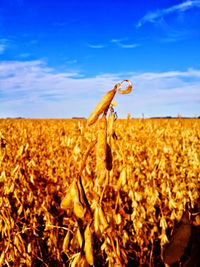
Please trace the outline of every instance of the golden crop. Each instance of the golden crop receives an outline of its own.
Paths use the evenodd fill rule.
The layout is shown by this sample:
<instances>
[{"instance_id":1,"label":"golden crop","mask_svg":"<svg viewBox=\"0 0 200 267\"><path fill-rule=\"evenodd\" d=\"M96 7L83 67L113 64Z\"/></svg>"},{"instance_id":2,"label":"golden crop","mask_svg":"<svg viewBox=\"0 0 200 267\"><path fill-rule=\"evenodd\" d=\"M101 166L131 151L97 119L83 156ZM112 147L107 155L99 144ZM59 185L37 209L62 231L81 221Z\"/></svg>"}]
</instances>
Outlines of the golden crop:
<instances>
[{"instance_id":1,"label":"golden crop","mask_svg":"<svg viewBox=\"0 0 200 267\"><path fill-rule=\"evenodd\" d=\"M97 266L163 266L161 255L162 248L168 241L176 223L180 220L188 206L193 210L199 205L200 183L200 119L152 119L131 120L129 115L128 120L117 120L111 132L115 134L115 138L108 134L106 147L105 132L103 132L102 142L103 150L99 155L97 149L101 144L97 135L99 123L88 127L86 120L64 120L4 119L0 120L0 251L0 266L88 266L92 265ZM96 171L96 162L101 162L95 157L102 157L103 163L102 167L105 177L98 184L98 178L102 179L100 171ZM104 152L108 151L109 145L111 168L106 168Z\"/></svg>"}]
</instances>

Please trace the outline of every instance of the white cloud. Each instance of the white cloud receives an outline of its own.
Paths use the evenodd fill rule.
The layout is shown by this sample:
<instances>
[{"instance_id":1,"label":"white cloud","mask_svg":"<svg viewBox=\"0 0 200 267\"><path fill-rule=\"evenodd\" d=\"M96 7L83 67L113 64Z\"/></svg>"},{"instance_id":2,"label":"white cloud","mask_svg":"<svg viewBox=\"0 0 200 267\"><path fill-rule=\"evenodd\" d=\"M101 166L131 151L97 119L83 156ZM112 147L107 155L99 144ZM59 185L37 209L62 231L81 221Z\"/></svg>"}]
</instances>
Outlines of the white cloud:
<instances>
[{"instance_id":1,"label":"white cloud","mask_svg":"<svg viewBox=\"0 0 200 267\"><path fill-rule=\"evenodd\" d=\"M0 55L3 54L4 54L4 53L7 48L8 44L7 45L8 41L7 39L0 39Z\"/></svg>"},{"instance_id":2,"label":"white cloud","mask_svg":"<svg viewBox=\"0 0 200 267\"><path fill-rule=\"evenodd\" d=\"M76 59L69 59L65 62L68 64L75 64L79 61Z\"/></svg>"},{"instance_id":3,"label":"white cloud","mask_svg":"<svg viewBox=\"0 0 200 267\"><path fill-rule=\"evenodd\" d=\"M170 43L179 41L189 38L191 38L194 33L192 30L178 30L168 29L167 31L163 30L164 35L165 36L161 37L161 41L164 42Z\"/></svg>"},{"instance_id":4,"label":"white cloud","mask_svg":"<svg viewBox=\"0 0 200 267\"><path fill-rule=\"evenodd\" d=\"M109 43L115 44L116 45L122 48L126 49L135 48L141 45L137 44L138 43L125 43L122 41L128 39L126 38L124 39L111 39ZM90 48L97 49L101 49L106 47L110 45L108 44L109 45L97 44L88 44L86 45Z\"/></svg>"},{"instance_id":5,"label":"white cloud","mask_svg":"<svg viewBox=\"0 0 200 267\"><path fill-rule=\"evenodd\" d=\"M114 43L119 43L124 40L122 39L111 39L111 41L109 42Z\"/></svg>"},{"instance_id":6,"label":"white cloud","mask_svg":"<svg viewBox=\"0 0 200 267\"><path fill-rule=\"evenodd\" d=\"M20 58L29 58L31 55L31 53L23 53L18 56Z\"/></svg>"},{"instance_id":7,"label":"white cloud","mask_svg":"<svg viewBox=\"0 0 200 267\"><path fill-rule=\"evenodd\" d=\"M162 79L165 78L169 79L170 78L191 77L196 78L200 78L200 71L190 68L186 71L176 71L160 72L153 73L155 72L148 72L141 74L138 75L137 78L142 78L144 80L156 80L162 78Z\"/></svg>"},{"instance_id":8,"label":"white cloud","mask_svg":"<svg viewBox=\"0 0 200 267\"><path fill-rule=\"evenodd\" d=\"M6 45L4 44L0 44L0 54L3 54L6 49Z\"/></svg>"},{"instance_id":9,"label":"white cloud","mask_svg":"<svg viewBox=\"0 0 200 267\"><path fill-rule=\"evenodd\" d=\"M118 46L122 48L128 49L133 48L135 48L141 45L137 44L138 43L123 43L123 39L111 39L111 40L110 42L117 45Z\"/></svg>"},{"instance_id":10,"label":"white cloud","mask_svg":"<svg viewBox=\"0 0 200 267\"><path fill-rule=\"evenodd\" d=\"M124 116L129 112L134 116L141 116L142 112L147 116L165 116L169 115L174 116L179 113L185 116L193 116L198 115L200 103L200 70L191 68L185 71L174 71L155 73L157 72L133 73L122 73L98 75L94 77L82 77L80 73L72 72L63 73L57 72L41 60L35 61L5 61L0 63L0 117L5 116L44 117L59 117L88 116L98 102L106 92L112 88L118 82L124 79L130 79L134 84L133 92L129 95L116 95L116 99L118 103L117 110L119 117Z\"/></svg>"},{"instance_id":11,"label":"white cloud","mask_svg":"<svg viewBox=\"0 0 200 267\"><path fill-rule=\"evenodd\" d=\"M119 46L126 49L127 47L127 49L131 48L135 48L139 46L138 44L124 44L120 43L119 45L118 43Z\"/></svg>"},{"instance_id":12,"label":"white cloud","mask_svg":"<svg viewBox=\"0 0 200 267\"><path fill-rule=\"evenodd\" d=\"M99 49L104 48L107 46L100 44L88 44L87 46L90 48Z\"/></svg>"},{"instance_id":13,"label":"white cloud","mask_svg":"<svg viewBox=\"0 0 200 267\"><path fill-rule=\"evenodd\" d=\"M149 12L139 20L136 26L139 28L140 27L144 24L148 22L150 22L152 23L165 16L174 13L182 13L193 8L200 8L200 0L188 0L180 4L172 6L168 8L164 9L159 9L155 11L151 12Z\"/></svg>"}]
</instances>

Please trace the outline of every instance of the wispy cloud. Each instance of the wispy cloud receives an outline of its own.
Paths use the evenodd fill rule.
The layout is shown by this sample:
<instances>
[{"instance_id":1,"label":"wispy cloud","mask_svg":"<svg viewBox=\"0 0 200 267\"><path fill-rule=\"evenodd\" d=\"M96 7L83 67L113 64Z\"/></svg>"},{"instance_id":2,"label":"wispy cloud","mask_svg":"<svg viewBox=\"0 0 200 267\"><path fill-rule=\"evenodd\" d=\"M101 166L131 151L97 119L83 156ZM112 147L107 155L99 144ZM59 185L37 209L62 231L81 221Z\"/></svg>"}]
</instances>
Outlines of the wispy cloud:
<instances>
[{"instance_id":1,"label":"wispy cloud","mask_svg":"<svg viewBox=\"0 0 200 267\"><path fill-rule=\"evenodd\" d=\"M180 41L191 37L194 34L191 29L190 31L187 30L173 30L171 29L169 30L164 33L164 32L163 30L164 36L160 38L161 43L162 42L169 43Z\"/></svg>"},{"instance_id":2,"label":"wispy cloud","mask_svg":"<svg viewBox=\"0 0 200 267\"><path fill-rule=\"evenodd\" d=\"M0 39L0 56L2 53L3 55L6 50L8 46L8 40L6 39Z\"/></svg>"},{"instance_id":3,"label":"wispy cloud","mask_svg":"<svg viewBox=\"0 0 200 267\"><path fill-rule=\"evenodd\" d=\"M185 78L189 77L194 78L199 78L200 80L200 70L197 70L190 68L186 71L176 71L160 72L148 72L136 75L137 78L145 80L152 80L163 79L180 78ZM199 92L200 94L200 91Z\"/></svg>"},{"instance_id":4,"label":"wispy cloud","mask_svg":"<svg viewBox=\"0 0 200 267\"><path fill-rule=\"evenodd\" d=\"M69 64L75 64L79 61L76 59L67 59L66 63Z\"/></svg>"},{"instance_id":5,"label":"wispy cloud","mask_svg":"<svg viewBox=\"0 0 200 267\"><path fill-rule=\"evenodd\" d=\"M139 46L139 44L123 44L121 43L117 45L119 45L119 46L126 49L126 48L130 49L128 48L135 48Z\"/></svg>"},{"instance_id":6,"label":"wispy cloud","mask_svg":"<svg viewBox=\"0 0 200 267\"><path fill-rule=\"evenodd\" d=\"M90 48L97 49L101 49L106 47L106 45L98 44L88 44L86 45Z\"/></svg>"},{"instance_id":7,"label":"wispy cloud","mask_svg":"<svg viewBox=\"0 0 200 267\"><path fill-rule=\"evenodd\" d=\"M190 69L183 71L133 73L120 73L112 74L108 73L91 77L81 77L80 73L72 72L57 72L41 60L35 61L5 61L0 63L0 117L5 116L45 117L60 117L83 116L88 116L91 111L104 93L111 89L115 83L127 78L134 82L134 88L131 95L120 97L116 96L118 104L117 109L119 117L126 116L127 112L131 112L135 116L141 116L142 112L149 116L158 116L175 115L179 114L190 116L198 115L200 102L200 70L196 69Z\"/></svg>"},{"instance_id":8,"label":"wispy cloud","mask_svg":"<svg viewBox=\"0 0 200 267\"><path fill-rule=\"evenodd\" d=\"M135 48L141 45L138 44L136 43L125 43L124 44L123 39L112 39L110 42L117 45L118 46L122 48L128 49L133 48Z\"/></svg>"},{"instance_id":9,"label":"wispy cloud","mask_svg":"<svg viewBox=\"0 0 200 267\"><path fill-rule=\"evenodd\" d=\"M146 23L151 22L149 23L153 23L162 18L170 14L175 13L182 13L193 8L200 8L200 0L189 0L180 4L172 6L168 8L164 9L159 9L152 12L149 12L140 19L136 25L136 27L140 27Z\"/></svg>"},{"instance_id":10,"label":"wispy cloud","mask_svg":"<svg viewBox=\"0 0 200 267\"><path fill-rule=\"evenodd\" d=\"M6 49L6 45L4 44L0 44L0 54L3 54Z\"/></svg>"},{"instance_id":11,"label":"wispy cloud","mask_svg":"<svg viewBox=\"0 0 200 267\"><path fill-rule=\"evenodd\" d=\"M122 39L112 39L106 44L88 44L86 45L90 48L96 49L100 49L108 47L112 44L116 45L122 48L127 49L135 48L141 45L137 44L139 43L134 43L126 42L124 41L128 39L126 38Z\"/></svg>"},{"instance_id":12,"label":"wispy cloud","mask_svg":"<svg viewBox=\"0 0 200 267\"><path fill-rule=\"evenodd\" d=\"M21 58L29 58L31 55L31 53L27 53L29 52L20 54L19 55L18 57Z\"/></svg>"},{"instance_id":13,"label":"wispy cloud","mask_svg":"<svg viewBox=\"0 0 200 267\"><path fill-rule=\"evenodd\" d=\"M119 39L112 39L110 42L117 45L118 46L122 48L126 48L124 49L128 48L127 49L131 48L135 48L139 46L139 44L135 43L123 43L123 40Z\"/></svg>"}]
</instances>

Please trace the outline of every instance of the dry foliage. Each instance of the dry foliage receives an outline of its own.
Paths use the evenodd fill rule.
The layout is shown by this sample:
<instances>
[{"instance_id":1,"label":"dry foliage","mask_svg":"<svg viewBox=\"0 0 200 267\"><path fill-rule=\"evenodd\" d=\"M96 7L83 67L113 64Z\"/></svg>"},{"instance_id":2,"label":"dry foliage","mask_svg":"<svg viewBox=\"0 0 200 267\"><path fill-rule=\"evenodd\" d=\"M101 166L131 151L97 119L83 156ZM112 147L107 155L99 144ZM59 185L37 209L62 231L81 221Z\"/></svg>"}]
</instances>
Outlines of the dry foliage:
<instances>
[{"instance_id":1,"label":"dry foliage","mask_svg":"<svg viewBox=\"0 0 200 267\"><path fill-rule=\"evenodd\" d=\"M110 266L163 266L161 255L162 248L167 247L163 255L171 264L170 251L180 242L176 240L176 235L184 236L179 227L175 232L177 222L183 217L185 209L199 211L200 175L199 165L200 153L200 120L173 119L151 120L131 120L130 115L127 120L115 120L113 128L107 134L107 147L105 139L105 131L102 143L104 147L103 156L105 175L105 183L98 183L99 174L96 170L96 147L98 147L98 123L88 127L85 120L14 120L10 119L0 120L0 230L0 266ZM199 214L194 219L194 225L199 228ZM180 249L174 260L179 260L183 253ZM190 226L182 226L188 234L192 231ZM112 160L110 167L106 168L105 160ZM105 158L105 154L109 149L110 156ZM180 237L184 240L188 241L188 237ZM187 244L182 244L184 250ZM171 238L171 243L167 244Z\"/></svg>"}]
</instances>

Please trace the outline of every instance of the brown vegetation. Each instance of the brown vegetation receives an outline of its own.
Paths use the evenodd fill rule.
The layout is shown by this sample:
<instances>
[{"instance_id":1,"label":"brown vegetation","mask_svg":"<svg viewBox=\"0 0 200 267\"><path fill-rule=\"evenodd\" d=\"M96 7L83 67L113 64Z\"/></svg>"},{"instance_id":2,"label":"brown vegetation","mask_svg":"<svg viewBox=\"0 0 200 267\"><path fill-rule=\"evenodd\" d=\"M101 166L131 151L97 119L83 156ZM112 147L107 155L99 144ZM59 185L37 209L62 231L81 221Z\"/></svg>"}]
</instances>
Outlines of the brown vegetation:
<instances>
[{"instance_id":1,"label":"brown vegetation","mask_svg":"<svg viewBox=\"0 0 200 267\"><path fill-rule=\"evenodd\" d=\"M0 266L70 266L142 266L163 266L161 251L165 247L164 259L171 263L170 254L178 242L172 241L180 230L175 230L177 222L182 218L185 210L189 208L191 212L198 208L200 188L199 184L200 180L199 162L200 154L200 122L196 120L173 119L153 120L115 120L111 131L108 124L107 143L105 147L105 132L102 131L104 151L99 155L96 150L98 140L97 136L98 128L105 124L105 116L101 125L95 124L88 127L85 121L73 120L0 120L0 230ZM183 237L185 244L179 251L175 260L179 261L189 243L189 238L191 231L190 226L181 227L187 232L187 236ZM97 179L102 178L96 168L96 161L98 156L102 157L105 176L100 184ZM198 215L190 222L192 226L199 227L199 219ZM189 255L184 260L194 260ZM104 161L113 161L110 164Z\"/></svg>"}]
</instances>

